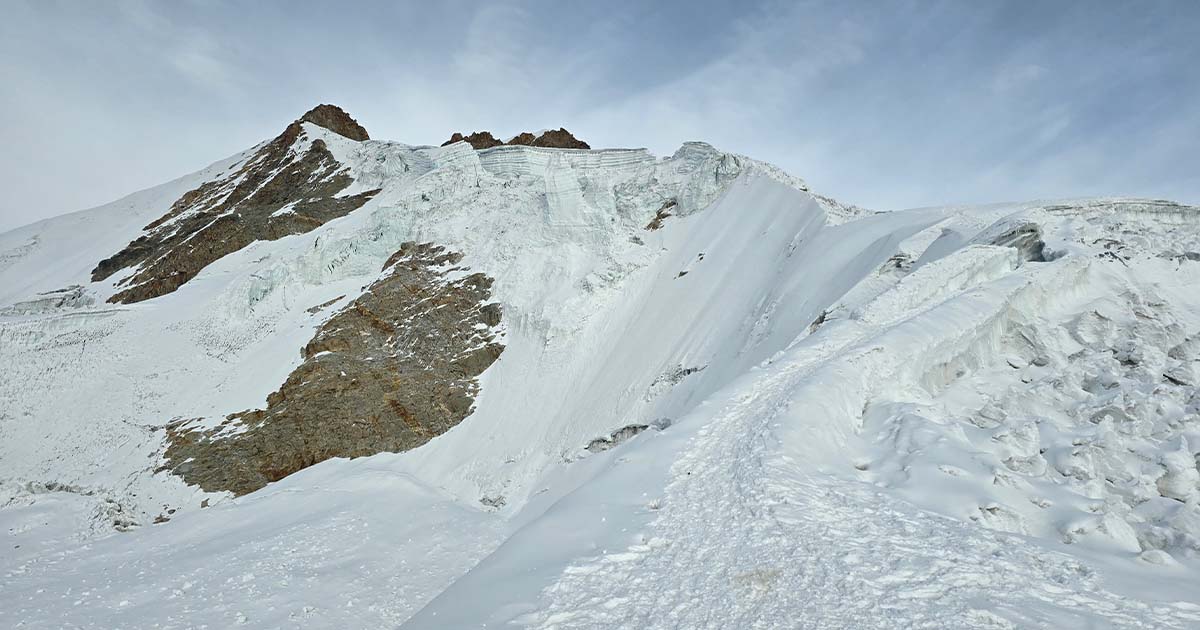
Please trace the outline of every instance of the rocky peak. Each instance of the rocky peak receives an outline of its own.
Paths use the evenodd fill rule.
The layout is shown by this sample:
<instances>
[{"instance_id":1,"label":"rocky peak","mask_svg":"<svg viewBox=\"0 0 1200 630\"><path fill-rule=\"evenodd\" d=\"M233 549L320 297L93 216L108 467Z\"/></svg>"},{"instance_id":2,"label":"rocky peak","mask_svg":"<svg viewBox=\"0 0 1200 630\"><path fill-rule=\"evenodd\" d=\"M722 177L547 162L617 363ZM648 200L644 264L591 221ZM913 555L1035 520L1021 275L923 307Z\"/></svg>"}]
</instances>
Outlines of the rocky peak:
<instances>
[{"instance_id":1,"label":"rocky peak","mask_svg":"<svg viewBox=\"0 0 1200 630\"><path fill-rule=\"evenodd\" d=\"M265 144L237 168L182 195L164 215L147 225L142 234L113 256L99 262L92 272L92 281L99 282L126 268L135 270L115 283L120 290L108 300L115 303L133 303L172 293L213 262L256 241L275 240L289 235L305 233L359 208L380 191L376 189L344 197L339 194L354 182L348 167L339 162L320 138L307 143L301 122L310 122L354 140L368 140L367 132L342 110L334 105L320 105L293 122L276 138Z\"/></svg>"},{"instance_id":2,"label":"rocky peak","mask_svg":"<svg viewBox=\"0 0 1200 630\"><path fill-rule=\"evenodd\" d=\"M368 133L359 123L343 110L335 105L325 104L320 104L304 114L297 122L309 122L339 134L347 138L358 141L364 141L369 139Z\"/></svg>"},{"instance_id":3,"label":"rocky peak","mask_svg":"<svg viewBox=\"0 0 1200 630\"><path fill-rule=\"evenodd\" d=\"M590 149L589 145L573 136L571 133L564 128L544 132L532 142L532 146L559 148L582 149Z\"/></svg>"},{"instance_id":4,"label":"rocky peak","mask_svg":"<svg viewBox=\"0 0 1200 630\"><path fill-rule=\"evenodd\" d=\"M445 146L457 142L464 141L468 142L474 149L478 150L503 145L504 143L498 140L488 131L475 132L467 136L457 132L453 134L449 140L440 146Z\"/></svg>"},{"instance_id":5,"label":"rocky peak","mask_svg":"<svg viewBox=\"0 0 1200 630\"><path fill-rule=\"evenodd\" d=\"M512 146L519 145L553 148L590 149L588 144L576 138L564 128L547 131L537 136L529 132L522 132L505 143L497 140L489 131L475 132L467 136L457 132L452 135L450 139L440 146L446 146L456 142L465 141L477 150L504 145Z\"/></svg>"},{"instance_id":6,"label":"rocky peak","mask_svg":"<svg viewBox=\"0 0 1200 630\"><path fill-rule=\"evenodd\" d=\"M532 146L536 142L537 138L534 134L527 132L522 132L508 141L508 145L519 145Z\"/></svg>"}]
</instances>

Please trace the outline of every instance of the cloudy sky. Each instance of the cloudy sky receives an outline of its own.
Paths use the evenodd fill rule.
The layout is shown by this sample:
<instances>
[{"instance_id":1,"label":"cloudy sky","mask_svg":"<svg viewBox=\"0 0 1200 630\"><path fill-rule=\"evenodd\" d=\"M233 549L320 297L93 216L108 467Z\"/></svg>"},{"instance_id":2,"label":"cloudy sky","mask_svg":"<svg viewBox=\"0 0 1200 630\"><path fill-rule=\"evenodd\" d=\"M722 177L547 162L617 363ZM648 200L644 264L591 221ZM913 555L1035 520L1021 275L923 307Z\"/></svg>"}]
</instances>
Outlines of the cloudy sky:
<instances>
[{"instance_id":1,"label":"cloudy sky","mask_svg":"<svg viewBox=\"0 0 1200 630\"><path fill-rule=\"evenodd\" d=\"M0 0L0 191L0 230L105 202L185 174L277 134L315 103L332 102L350 111L374 137L416 144L439 144L454 131L490 130L500 135L563 125L596 147L643 146L667 155L685 140L698 139L780 165L826 195L877 209L1040 198L1106 195L1153 196L1200 202L1200 4L1192 1L1124 2L702 2L377 2Z\"/></svg>"}]
</instances>

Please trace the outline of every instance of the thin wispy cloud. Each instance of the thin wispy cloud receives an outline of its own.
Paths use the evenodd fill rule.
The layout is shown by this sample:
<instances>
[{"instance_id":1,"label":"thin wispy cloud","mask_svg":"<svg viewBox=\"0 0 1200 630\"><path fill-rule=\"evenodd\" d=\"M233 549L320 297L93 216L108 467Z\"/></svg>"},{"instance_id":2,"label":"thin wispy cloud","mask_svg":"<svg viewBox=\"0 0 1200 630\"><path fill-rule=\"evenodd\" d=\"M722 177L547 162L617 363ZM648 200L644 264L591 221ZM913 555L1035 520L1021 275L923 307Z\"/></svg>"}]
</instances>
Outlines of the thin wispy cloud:
<instances>
[{"instance_id":1,"label":"thin wispy cloud","mask_svg":"<svg viewBox=\"0 0 1200 630\"><path fill-rule=\"evenodd\" d=\"M15 148L0 156L0 230L101 203L192 171L271 136L318 101L342 104L377 137L415 144L439 143L455 131L491 130L499 135L563 125L597 146L642 146L668 154L686 140L700 140L776 163L828 195L881 209L1014 199L1117 194L1166 197L1200 203L1200 111L1193 106L1200 94L1194 59L1200 58L1200 6L1180 0L1128 6L1122 3L791 2L561 3L548 1L468 3L273 3L130 1L116 4L30 1L11 3L0 26L1 142Z\"/></svg>"}]
</instances>

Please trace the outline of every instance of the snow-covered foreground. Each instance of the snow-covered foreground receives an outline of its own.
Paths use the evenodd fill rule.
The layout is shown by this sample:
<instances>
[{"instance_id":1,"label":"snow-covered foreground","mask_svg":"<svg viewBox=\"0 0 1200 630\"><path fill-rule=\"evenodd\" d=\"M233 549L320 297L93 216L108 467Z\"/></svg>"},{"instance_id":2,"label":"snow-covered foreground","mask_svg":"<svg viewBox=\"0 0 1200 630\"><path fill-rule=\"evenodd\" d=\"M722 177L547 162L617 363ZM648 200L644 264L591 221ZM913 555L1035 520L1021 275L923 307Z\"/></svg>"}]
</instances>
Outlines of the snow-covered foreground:
<instances>
[{"instance_id":1,"label":"snow-covered foreground","mask_svg":"<svg viewBox=\"0 0 1200 630\"><path fill-rule=\"evenodd\" d=\"M1200 615L1200 210L1158 202L1103 200L867 213L821 199L769 166L692 144L664 161L637 151L579 151L505 147L475 152L461 145L435 149L322 136L354 171L358 189L383 188L367 205L310 233L255 244L212 265L178 292L131 306L100 306L113 287L86 283L89 267L122 246L169 201L240 159L115 204L0 235L0 402L0 530L8 532L0 559L0 625L7 627L162 628L221 627L850 628L1198 627ZM260 404L299 361L298 351L322 320L307 308L363 289L399 242L434 241L464 252L471 267L495 277L508 349L484 375L474 415L414 452L323 462L240 499L200 492L159 471L163 423L174 417L215 417ZM678 204L659 230L645 229L666 198ZM631 426L650 428L614 444L592 442ZM76 283L71 299L29 298Z\"/></svg>"},{"instance_id":2,"label":"snow-covered foreground","mask_svg":"<svg viewBox=\"0 0 1200 630\"><path fill-rule=\"evenodd\" d=\"M1016 250L984 247L963 250L914 273L862 306L842 303L832 311L845 313L711 399L676 426L617 459L613 470L510 541L411 621L411 627L476 627L514 622L537 627L984 627L1195 627L1200 621L1197 569L1195 450L1197 399L1195 386L1175 392L1185 406L1174 406L1162 387L1162 364L1134 367L1148 378L1099 397L1103 403L1157 389L1154 409L1145 409L1141 427L1059 420L1077 410L1040 407L1048 415L1007 418L986 404L1008 396L1029 405L1043 387L1058 391L1105 373L1076 354L1040 353L1055 369L1023 371L1024 325L1045 327L1066 336L1073 322L1137 286L1130 281L1136 274L1068 254L1056 262L1021 265ZM1175 325L1168 302L1195 314L1197 271L1154 257L1136 262L1164 273L1153 284L1160 328ZM1051 456L1050 470L1036 475L1001 461L1032 421L1029 450ZM1190 494L1182 501L1148 493L1133 502L1115 498L1134 485L1170 486L1181 475ZM528 557L553 568L531 580L541 591L511 580ZM564 531L583 532L566 552L544 559L541 547ZM1133 327L1125 338L1150 355L1163 340ZM968 399L1001 418L979 428ZM1132 308L1112 319L1137 321L1148 316ZM1175 468L1177 443L1188 454L1183 471ZM1195 340L1195 323L1188 338L1180 326L1171 341ZM1169 539L1173 558L1154 547ZM485 614L461 603L483 600ZM1120 225L1101 210L1104 228ZM1082 388L1073 398L1094 398Z\"/></svg>"}]
</instances>

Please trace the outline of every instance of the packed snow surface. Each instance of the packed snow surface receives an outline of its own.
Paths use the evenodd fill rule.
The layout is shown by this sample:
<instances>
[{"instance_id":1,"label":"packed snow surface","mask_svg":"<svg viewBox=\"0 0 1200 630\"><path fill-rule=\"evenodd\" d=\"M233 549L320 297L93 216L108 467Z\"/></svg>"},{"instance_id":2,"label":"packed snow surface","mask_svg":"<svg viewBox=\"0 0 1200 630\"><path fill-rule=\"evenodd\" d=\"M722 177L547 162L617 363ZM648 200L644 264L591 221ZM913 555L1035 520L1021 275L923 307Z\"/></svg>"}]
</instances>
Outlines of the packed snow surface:
<instances>
[{"instance_id":1,"label":"packed snow surface","mask_svg":"<svg viewBox=\"0 0 1200 630\"><path fill-rule=\"evenodd\" d=\"M693 142L661 160L641 150L582 151L508 146L475 152L463 143L438 148L346 139L307 124L356 178L344 195L383 188L367 205L310 233L254 244L211 265L173 294L129 306L108 305L112 284L87 282L94 263L116 252L184 192L241 164L252 150L179 180L96 209L45 221L0 236L0 529L0 626L17 628L386 627L425 628L941 628L1200 628L1200 210L1167 202L1111 199L870 213L820 197L773 167ZM175 418L217 419L261 404L300 362L300 350L323 320L362 291L401 242L430 241L466 253L465 264L494 278L507 350L485 374L475 412L449 432L411 452L321 463L242 498L203 493L159 471L164 424ZM664 207L671 210L658 229L646 229Z\"/></svg>"}]
</instances>

